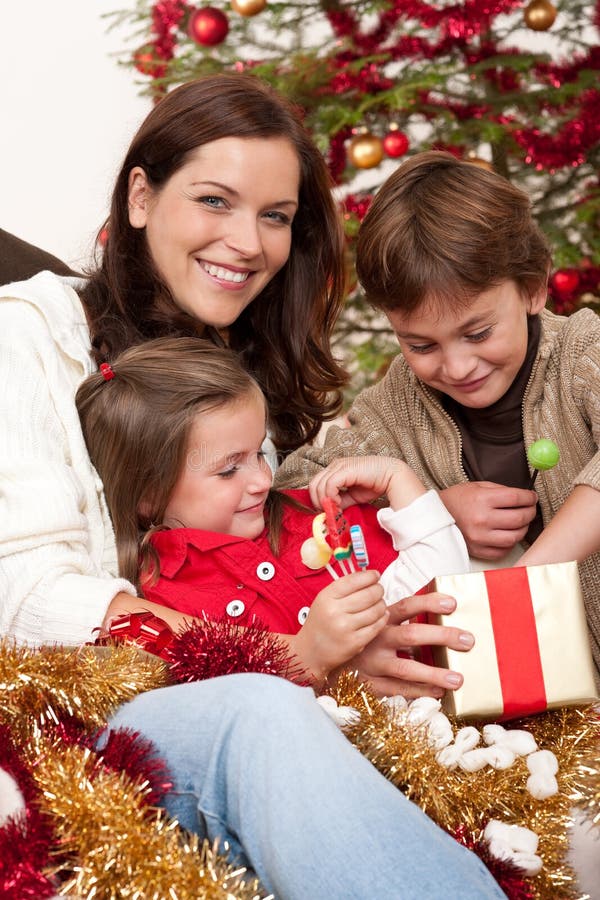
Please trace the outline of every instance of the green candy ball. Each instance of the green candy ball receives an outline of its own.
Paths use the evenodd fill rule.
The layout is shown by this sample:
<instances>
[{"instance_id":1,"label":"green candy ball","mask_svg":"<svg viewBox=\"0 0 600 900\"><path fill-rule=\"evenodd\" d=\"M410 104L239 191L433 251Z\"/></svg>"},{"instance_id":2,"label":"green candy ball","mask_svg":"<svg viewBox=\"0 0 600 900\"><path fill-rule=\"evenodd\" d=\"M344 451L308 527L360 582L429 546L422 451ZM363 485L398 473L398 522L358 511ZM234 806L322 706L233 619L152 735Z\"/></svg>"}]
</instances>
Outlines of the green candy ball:
<instances>
[{"instance_id":1,"label":"green candy ball","mask_svg":"<svg viewBox=\"0 0 600 900\"><path fill-rule=\"evenodd\" d=\"M548 439L539 439L530 445L527 452L527 458L532 467L539 470L547 470L552 468L558 463L560 455L559 449L555 443Z\"/></svg>"}]
</instances>

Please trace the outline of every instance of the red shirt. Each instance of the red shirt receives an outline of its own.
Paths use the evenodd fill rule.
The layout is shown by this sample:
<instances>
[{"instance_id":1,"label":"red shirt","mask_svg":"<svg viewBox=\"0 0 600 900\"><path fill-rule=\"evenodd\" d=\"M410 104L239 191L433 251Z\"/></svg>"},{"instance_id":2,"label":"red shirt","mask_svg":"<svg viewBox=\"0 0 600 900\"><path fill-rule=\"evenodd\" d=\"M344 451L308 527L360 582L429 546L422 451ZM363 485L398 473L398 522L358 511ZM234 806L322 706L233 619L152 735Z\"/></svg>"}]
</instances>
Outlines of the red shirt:
<instances>
[{"instance_id":1,"label":"red shirt","mask_svg":"<svg viewBox=\"0 0 600 900\"><path fill-rule=\"evenodd\" d=\"M266 528L256 540L195 529L174 529L157 532L151 538L160 560L159 582L145 590L146 599L194 616L206 615L210 619L228 618L240 625L248 625L259 619L270 631L294 635L304 622L314 597L333 580L326 568L311 570L302 563L300 549L303 542L312 535L312 520L316 512L306 513L284 506L279 556L274 556L268 542ZM358 524L362 527L369 557L369 567L381 572L397 558L390 535L379 526L375 507L366 504L351 506L343 512L349 525ZM308 490L285 491L306 506L311 506ZM332 557L331 564L339 574L339 567Z\"/></svg>"}]
</instances>

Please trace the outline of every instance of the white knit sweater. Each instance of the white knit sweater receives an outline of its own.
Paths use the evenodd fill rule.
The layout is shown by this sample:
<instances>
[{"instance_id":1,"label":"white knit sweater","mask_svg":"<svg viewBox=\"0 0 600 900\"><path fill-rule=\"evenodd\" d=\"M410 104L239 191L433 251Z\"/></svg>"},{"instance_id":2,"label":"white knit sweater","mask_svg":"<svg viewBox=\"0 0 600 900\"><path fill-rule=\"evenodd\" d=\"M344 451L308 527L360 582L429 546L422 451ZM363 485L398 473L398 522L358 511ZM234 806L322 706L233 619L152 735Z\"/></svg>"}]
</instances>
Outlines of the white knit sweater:
<instances>
[{"instance_id":1,"label":"white knit sweater","mask_svg":"<svg viewBox=\"0 0 600 900\"><path fill-rule=\"evenodd\" d=\"M89 333L83 308L73 287L77 281L43 272L29 280L0 287L0 635L11 635L18 641L36 645L44 643L78 644L94 639L93 629L101 624L111 599L120 591L136 594L131 584L117 577L116 545L101 482L89 459L73 398L81 381L94 370Z\"/></svg>"}]
</instances>

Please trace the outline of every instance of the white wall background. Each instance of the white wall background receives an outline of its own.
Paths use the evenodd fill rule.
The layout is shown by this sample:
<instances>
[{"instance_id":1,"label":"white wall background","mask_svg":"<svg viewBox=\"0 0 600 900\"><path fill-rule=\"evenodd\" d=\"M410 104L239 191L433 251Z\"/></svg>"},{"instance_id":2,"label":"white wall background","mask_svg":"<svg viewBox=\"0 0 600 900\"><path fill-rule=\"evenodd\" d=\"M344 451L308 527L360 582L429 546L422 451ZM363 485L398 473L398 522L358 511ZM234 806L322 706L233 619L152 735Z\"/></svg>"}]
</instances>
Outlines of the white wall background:
<instances>
[{"instance_id":1,"label":"white wall background","mask_svg":"<svg viewBox=\"0 0 600 900\"><path fill-rule=\"evenodd\" d=\"M114 176L132 135L150 107L150 99L140 97L133 70L120 67L112 54L130 44L127 31L107 31L111 20L101 18L104 13L133 6L133 0L31 0L26 4L0 0L0 28L2 48L0 55L0 227L38 245L74 265L88 258L96 232L106 215Z\"/></svg>"}]
</instances>

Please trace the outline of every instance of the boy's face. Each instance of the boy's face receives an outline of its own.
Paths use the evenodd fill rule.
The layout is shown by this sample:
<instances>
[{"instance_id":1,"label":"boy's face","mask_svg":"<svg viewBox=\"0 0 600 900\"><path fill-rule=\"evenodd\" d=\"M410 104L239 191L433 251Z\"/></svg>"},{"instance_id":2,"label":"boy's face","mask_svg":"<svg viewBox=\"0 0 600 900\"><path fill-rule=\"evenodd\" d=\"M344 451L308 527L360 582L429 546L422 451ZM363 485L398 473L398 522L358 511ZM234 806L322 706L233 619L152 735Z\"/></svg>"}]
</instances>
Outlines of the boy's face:
<instances>
[{"instance_id":1,"label":"boy's face","mask_svg":"<svg viewBox=\"0 0 600 900\"><path fill-rule=\"evenodd\" d=\"M409 316L397 310L387 312L387 316L395 332L406 361L417 377L427 385L453 398L458 403L469 408L485 408L499 400L510 387L525 359L528 339L527 314L536 314L544 307L546 298L545 288L529 300L523 298L513 281L506 281L478 295L469 305L456 308L439 304L424 304Z\"/></svg>"},{"instance_id":2,"label":"boy's face","mask_svg":"<svg viewBox=\"0 0 600 900\"><path fill-rule=\"evenodd\" d=\"M256 391L238 401L211 411L199 413L192 428L184 466L166 508L163 522L171 527L185 527L255 539L265 527L264 506L272 483L272 473L260 449L265 438L265 406L262 398Z\"/></svg>"}]
</instances>

